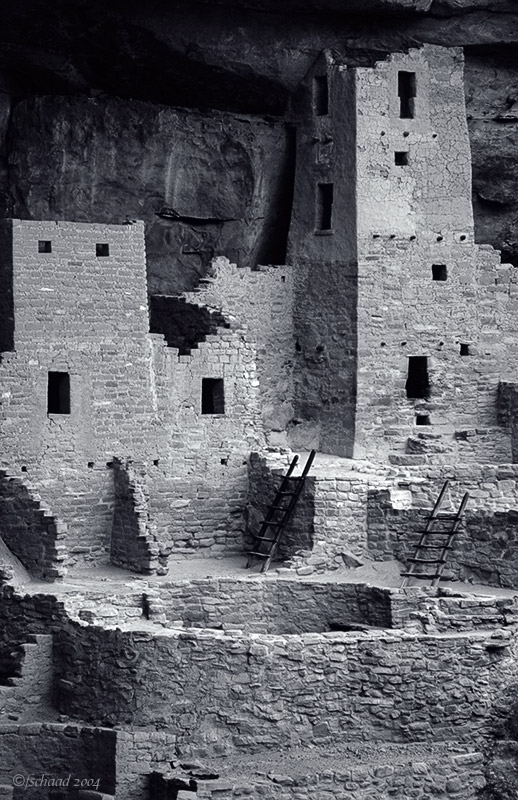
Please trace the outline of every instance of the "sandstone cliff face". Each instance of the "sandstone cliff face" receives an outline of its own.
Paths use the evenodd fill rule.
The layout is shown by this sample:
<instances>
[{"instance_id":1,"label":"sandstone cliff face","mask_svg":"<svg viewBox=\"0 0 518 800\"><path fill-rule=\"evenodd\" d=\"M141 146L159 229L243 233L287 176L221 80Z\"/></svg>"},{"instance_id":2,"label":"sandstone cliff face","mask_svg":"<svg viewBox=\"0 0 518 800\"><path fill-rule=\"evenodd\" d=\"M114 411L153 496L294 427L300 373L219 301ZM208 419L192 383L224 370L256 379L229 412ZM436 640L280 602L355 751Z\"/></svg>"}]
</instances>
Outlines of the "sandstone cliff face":
<instances>
[{"instance_id":1,"label":"sandstone cliff face","mask_svg":"<svg viewBox=\"0 0 518 800\"><path fill-rule=\"evenodd\" d=\"M268 121L215 113L209 115L113 98L51 97L25 99L17 105L11 118L7 159L8 189L5 213L22 218L120 222L136 218L146 220L150 288L152 292L178 293L195 285L214 256L224 254L240 262L283 260L284 219L282 212L288 156L286 130L282 121Z\"/></svg>"},{"instance_id":2,"label":"sandstone cliff face","mask_svg":"<svg viewBox=\"0 0 518 800\"><path fill-rule=\"evenodd\" d=\"M142 216L147 222L151 291L177 292L194 285L213 255L223 254L242 263L283 261L294 157L283 121L289 98L323 47L340 48L352 63L372 62L386 53L423 42L466 46L466 89L472 148L477 238L503 249L504 257L518 263L517 179L518 95L518 7L511 0L326 0L224 0L197 2L157 0L154 4L117 0L108 4L93 0L22 0L0 10L0 87L0 185L4 195L0 215L106 221ZM170 208L182 218L158 214Z\"/></svg>"}]
</instances>

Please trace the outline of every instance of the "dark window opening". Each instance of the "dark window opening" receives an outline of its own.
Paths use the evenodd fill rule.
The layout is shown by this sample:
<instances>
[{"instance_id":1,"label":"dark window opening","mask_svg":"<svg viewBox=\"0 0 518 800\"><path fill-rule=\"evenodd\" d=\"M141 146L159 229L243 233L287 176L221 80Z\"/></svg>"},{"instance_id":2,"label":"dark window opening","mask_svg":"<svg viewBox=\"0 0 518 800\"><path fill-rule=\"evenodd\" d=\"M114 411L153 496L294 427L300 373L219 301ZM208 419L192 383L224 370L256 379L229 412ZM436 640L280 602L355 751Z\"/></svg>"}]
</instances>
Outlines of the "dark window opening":
<instances>
[{"instance_id":1,"label":"dark window opening","mask_svg":"<svg viewBox=\"0 0 518 800\"><path fill-rule=\"evenodd\" d=\"M201 414L225 414L224 401L224 379L202 378L202 405Z\"/></svg>"},{"instance_id":2,"label":"dark window opening","mask_svg":"<svg viewBox=\"0 0 518 800\"><path fill-rule=\"evenodd\" d=\"M414 118L415 114L415 110L414 99L416 95L416 72L398 71L398 95L400 103L400 118Z\"/></svg>"},{"instance_id":3,"label":"dark window opening","mask_svg":"<svg viewBox=\"0 0 518 800\"><path fill-rule=\"evenodd\" d=\"M96 246L96 256L99 257L107 257L110 255L109 248L109 244L107 243L97 243Z\"/></svg>"},{"instance_id":4,"label":"dark window opening","mask_svg":"<svg viewBox=\"0 0 518 800\"><path fill-rule=\"evenodd\" d=\"M470 348L468 344L462 343L460 345L460 356L467 356L471 355Z\"/></svg>"},{"instance_id":5,"label":"dark window opening","mask_svg":"<svg viewBox=\"0 0 518 800\"><path fill-rule=\"evenodd\" d=\"M430 419L429 415L416 415L415 422L416 425L430 425Z\"/></svg>"},{"instance_id":6,"label":"dark window opening","mask_svg":"<svg viewBox=\"0 0 518 800\"><path fill-rule=\"evenodd\" d=\"M39 240L38 243L38 253L51 253L52 251L52 242L48 240Z\"/></svg>"},{"instance_id":7,"label":"dark window opening","mask_svg":"<svg viewBox=\"0 0 518 800\"><path fill-rule=\"evenodd\" d=\"M432 277L434 281L447 281L447 269L446 265L442 264L432 264Z\"/></svg>"},{"instance_id":8,"label":"dark window opening","mask_svg":"<svg viewBox=\"0 0 518 800\"><path fill-rule=\"evenodd\" d=\"M408 374L406 384L406 394L409 399L424 399L429 397L430 391L428 372L428 358L425 356L411 356L408 360Z\"/></svg>"},{"instance_id":9,"label":"dark window opening","mask_svg":"<svg viewBox=\"0 0 518 800\"><path fill-rule=\"evenodd\" d=\"M68 373L62 372L48 372L48 399L47 410L48 414L70 414L70 377Z\"/></svg>"},{"instance_id":10,"label":"dark window opening","mask_svg":"<svg viewBox=\"0 0 518 800\"><path fill-rule=\"evenodd\" d=\"M322 231L331 230L332 226L332 213L334 186L332 183L319 183L317 189L317 228Z\"/></svg>"},{"instance_id":11,"label":"dark window opening","mask_svg":"<svg viewBox=\"0 0 518 800\"><path fill-rule=\"evenodd\" d=\"M400 166L404 166L408 165L408 151L396 151L394 154L394 161L395 165Z\"/></svg>"},{"instance_id":12,"label":"dark window opening","mask_svg":"<svg viewBox=\"0 0 518 800\"><path fill-rule=\"evenodd\" d=\"M327 76L318 76L313 79L313 103L314 111L317 116L327 115L329 108L329 102L328 83Z\"/></svg>"}]
</instances>

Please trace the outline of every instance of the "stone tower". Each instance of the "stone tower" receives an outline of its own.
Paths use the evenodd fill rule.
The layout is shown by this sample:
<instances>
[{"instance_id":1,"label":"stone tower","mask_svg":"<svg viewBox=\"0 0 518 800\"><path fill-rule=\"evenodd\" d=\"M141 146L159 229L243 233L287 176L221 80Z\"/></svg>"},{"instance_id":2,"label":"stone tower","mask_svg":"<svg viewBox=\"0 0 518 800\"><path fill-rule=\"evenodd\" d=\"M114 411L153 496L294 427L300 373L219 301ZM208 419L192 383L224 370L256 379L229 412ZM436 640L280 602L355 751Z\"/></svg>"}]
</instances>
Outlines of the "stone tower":
<instances>
[{"instance_id":1,"label":"stone tower","mask_svg":"<svg viewBox=\"0 0 518 800\"><path fill-rule=\"evenodd\" d=\"M456 49L429 46L392 56L372 67L349 68L330 52L322 55L307 75L293 111L299 131L295 204L290 238L290 257L299 275L296 323L299 351L295 404L302 421L299 429L324 451L347 456L381 458L431 446L445 460L457 457L480 460L510 459L508 439L496 426L498 384L502 374L509 375L516 357L506 346L506 333L514 335L513 295L509 290L509 268L501 265L498 254L489 247L475 245L471 197L471 163L463 90L463 55Z\"/></svg>"}]
</instances>

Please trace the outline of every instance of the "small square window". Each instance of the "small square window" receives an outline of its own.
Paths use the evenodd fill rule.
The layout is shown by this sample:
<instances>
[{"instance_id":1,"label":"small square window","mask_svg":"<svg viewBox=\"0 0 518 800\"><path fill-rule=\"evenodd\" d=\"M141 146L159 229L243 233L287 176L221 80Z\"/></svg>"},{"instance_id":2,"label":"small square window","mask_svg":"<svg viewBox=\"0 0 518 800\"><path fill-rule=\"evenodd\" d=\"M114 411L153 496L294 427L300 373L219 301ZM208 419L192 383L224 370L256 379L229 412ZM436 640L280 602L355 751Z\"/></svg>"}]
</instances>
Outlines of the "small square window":
<instances>
[{"instance_id":1,"label":"small square window","mask_svg":"<svg viewBox=\"0 0 518 800\"><path fill-rule=\"evenodd\" d=\"M447 281L447 269L446 265L442 264L432 264L432 279L435 281Z\"/></svg>"},{"instance_id":2,"label":"small square window","mask_svg":"<svg viewBox=\"0 0 518 800\"><path fill-rule=\"evenodd\" d=\"M421 426L426 425L430 425L430 419L429 415L416 415L415 422L416 425Z\"/></svg>"},{"instance_id":3,"label":"small square window","mask_svg":"<svg viewBox=\"0 0 518 800\"><path fill-rule=\"evenodd\" d=\"M396 151L394 154L394 161L395 165L400 166L404 166L408 165L408 151Z\"/></svg>"},{"instance_id":4,"label":"small square window","mask_svg":"<svg viewBox=\"0 0 518 800\"><path fill-rule=\"evenodd\" d=\"M51 253L52 251L52 242L48 240L39 240L38 243L38 253Z\"/></svg>"},{"instance_id":5,"label":"small square window","mask_svg":"<svg viewBox=\"0 0 518 800\"><path fill-rule=\"evenodd\" d=\"M108 257L110 254L109 244L107 243L97 243L96 246L96 256L99 257Z\"/></svg>"},{"instance_id":6,"label":"small square window","mask_svg":"<svg viewBox=\"0 0 518 800\"><path fill-rule=\"evenodd\" d=\"M224 379L202 378L202 403L201 414L225 414L224 393Z\"/></svg>"},{"instance_id":7,"label":"small square window","mask_svg":"<svg viewBox=\"0 0 518 800\"><path fill-rule=\"evenodd\" d=\"M470 347L468 344L462 343L460 345L460 356L470 356L471 354Z\"/></svg>"}]
</instances>

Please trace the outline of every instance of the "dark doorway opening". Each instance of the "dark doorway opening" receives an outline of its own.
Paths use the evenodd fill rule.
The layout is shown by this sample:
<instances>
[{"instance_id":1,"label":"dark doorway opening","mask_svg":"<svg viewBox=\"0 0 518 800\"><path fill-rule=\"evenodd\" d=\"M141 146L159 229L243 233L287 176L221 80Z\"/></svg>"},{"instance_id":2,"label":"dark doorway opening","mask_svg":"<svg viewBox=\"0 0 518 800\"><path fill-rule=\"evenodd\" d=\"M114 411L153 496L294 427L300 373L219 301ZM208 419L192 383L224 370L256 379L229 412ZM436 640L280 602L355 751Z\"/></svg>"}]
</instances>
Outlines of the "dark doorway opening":
<instances>
[{"instance_id":1,"label":"dark doorway opening","mask_svg":"<svg viewBox=\"0 0 518 800\"><path fill-rule=\"evenodd\" d=\"M414 118L415 114L415 103L414 99L416 95L416 72L398 71L398 93L400 104L400 118Z\"/></svg>"},{"instance_id":2,"label":"dark doorway opening","mask_svg":"<svg viewBox=\"0 0 518 800\"><path fill-rule=\"evenodd\" d=\"M333 183L319 183L317 189L317 207L316 211L317 221L317 228L321 231L327 231L332 229L332 215L334 188Z\"/></svg>"},{"instance_id":3,"label":"dark doorway opening","mask_svg":"<svg viewBox=\"0 0 518 800\"><path fill-rule=\"evenodd\" d=\"M70 377L68 373L64 372L48 372L47 414L70 414Z\"/></svg>"},{"instance_id":4,"label":"dark doorway opening","mask_svg":"<svg viewBox=\"0 0 518 800\"><path fill-rule=\"evenodd\" d=\"M320 116L327 115L329 110L329 105L328 82L327 76L316 76L313 80L313 107L316 116Z\"/></svg>"},{"instance_id":5,"label":"dark doorway opening","mask_svg":"<svg viewBox=\"0 0 518 800\"><path fill-rule=\"evenodd\" d=\"M224 379L202 378L202 414L225 414L224 395Z\"/></svg>"},{"instance_id":6,"label":"dark doorway opening","mask_svg":"<svg viewBox=\"0 0 518 800\"><path fill-rule=\"evenodd\" d=\"M410 356L408 360L408 372L406 384L406 390L407 398L412 399L424 399L429 397L430 393L430 388L428 372L428 358L425 356Z\"/></svg>"}]
</instances>

